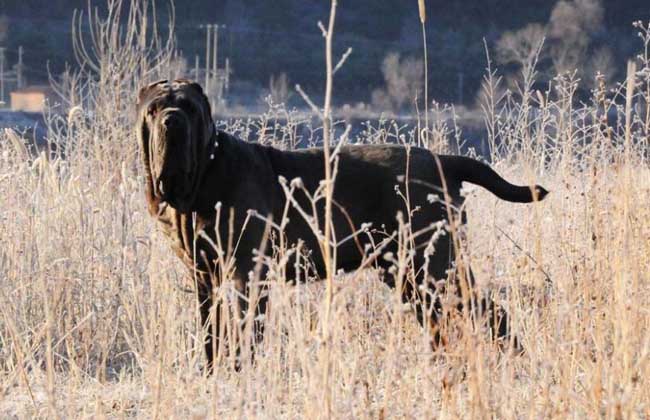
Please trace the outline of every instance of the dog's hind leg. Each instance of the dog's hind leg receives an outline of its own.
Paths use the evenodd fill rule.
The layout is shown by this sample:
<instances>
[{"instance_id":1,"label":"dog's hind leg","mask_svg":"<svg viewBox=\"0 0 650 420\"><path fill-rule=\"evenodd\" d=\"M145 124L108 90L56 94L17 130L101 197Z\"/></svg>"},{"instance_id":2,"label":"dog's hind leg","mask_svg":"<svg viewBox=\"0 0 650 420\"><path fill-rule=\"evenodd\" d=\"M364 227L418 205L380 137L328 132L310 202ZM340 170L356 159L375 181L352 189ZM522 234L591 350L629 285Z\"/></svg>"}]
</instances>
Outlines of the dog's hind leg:
<instances>
[{"instance_id":1,"label":"dog's hind leg","mask_svg":"<svg viewBox=\"0 0 650 420\"><path fill-rule=\"evenodd\" d=\"M424 260L416 257L414 267L409 267L401 278L396 278L395 273L399 270L391 269L391 264L384 261L380 263L381 267L393 274L384 273L383 280L390 288L395 288L399 289L402 303L410 305L419 324L424 328L429 330L431 334L433 347L436 347L445 342L440 332L440 323L443 317L443 309L439 291L435 290L435 284L429 281L425 286L425 279L427 276L422 268Z\"/></svg>"},{"instance_id":2,"label":"dog's hind leg","mask_svg":"<svg viewBox=\"0 0 650 420\"><path fill-rule=\"evenodd\" d=\"M487 291L482 291L477 288L475 278L471 268L466 268L464 279L455 272L455 285L459 300L457 310L462 312L465 306L473 323L478 324L487 322L486 326L489 330L491 338L503 343L510 339L512 326L507 311L492 298L491 294ZM513 349L518 351L521 350L516 336L512 337Z\"/></svg>"},{"instance_id":3,"label":"dog's hind leg","mask_svg":"<svg viewBox=\"0 0 650 420\"><path fill-rule=\"evenodd\" d=\"M266 311L268 300L268 296L265 294L263 288L257 292L252 294L250 289L245 297L241 297L239 304L243 319L249 315L253 316L253 320L246 320L246 323L250 323L252 339L251 341L252 351L254 352L255 345L261 342L264 337L264 332ZM254 300L253 304L255 309L251 314L248 313L249 307L252 300Z\"/></svg>"},{"instance_id":4,"label":"dog's hind leg","mask_svg":"<svg viewBox=\"0 0 650 420\"><path fill-rule=\"evenodd\" d=\"M502 344L510 339L512 326L510 322L508 314L505 309L496 302L489 294L478 289L472 270L468 267L461 271L457 269L450 270L446 284L441 282L435 291L438 296L448 303L440 305L443 320L447 320L452 313L459 315L468 316L475 328L481 325L486 325L489 330L491 338ZM520 347L516 337L512 337L513 349L519 351ZM453 295L446 295L446 285L453 284Z\"/></svg>"},{"instance_id":5,"label":"dog's hind leg","mask_svg":"<svg viewBox=\"0 0 650 420\"><path fill-rule=\"evenodd\" d=\"M474 327L478 323L486 321L492 337L503 342L510 336L510 325L507 312L492 299L488 297L481 297L481 293L477 290L473 272L468 268L461 271L455 267L450 269L449 254L444 255L443 249L439 248L437 257L425 259L420 252L414 259L414 266L400 283L396 284L393 276L386 276L386 283L392 287L400 287L402 302L411 304L417 319L421 326L428 329L431 335L431 343L434 350L445 344L450 340L452 331L463 327L458 322L462 319L469 319ZM515 337L514 341L516 349L518 345Z\"/></svg>"},{"instance_id":6,"label":"dog's hind leg","mask_svg":"<svg viewBox=\"0 0 650 420\"><path fill-rule=\"evenodd\" d=\"M478 308L480 316L487 318L487 325L490 330L492 338L496 340L503 345L508 345L512 344L512 349L515 353L519 353L523 352L523 348L517 337L512 331L512 324L508 312L489 295L481 298L478 302L480 306Z\"/></svg>"}]
</instances>

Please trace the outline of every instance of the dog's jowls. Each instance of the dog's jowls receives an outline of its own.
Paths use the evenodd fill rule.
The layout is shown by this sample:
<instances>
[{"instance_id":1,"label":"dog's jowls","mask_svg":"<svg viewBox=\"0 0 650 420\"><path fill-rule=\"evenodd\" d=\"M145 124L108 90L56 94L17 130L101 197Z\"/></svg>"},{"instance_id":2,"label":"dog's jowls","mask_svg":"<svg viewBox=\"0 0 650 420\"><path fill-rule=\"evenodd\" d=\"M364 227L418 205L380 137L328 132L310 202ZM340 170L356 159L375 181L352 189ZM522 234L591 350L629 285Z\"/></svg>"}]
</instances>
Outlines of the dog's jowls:
<instances>
[{"instance_id":1,"label":"dog's jowls","mask_svg":"<svg viewBox=\"0 0 650 420\"><path fill-rule=\"evenodd\" d=\"M287 151L241 141L224 132L215 130L207 100L198 84L185 80L156 82L142 89L138 98L138 132L146 176L146 192L150 213L160 222L175 251L200 277L198 295L203 323L208 322L212 304L211 289L220 285L216 267L217 255L209 241L195 233L203 230L214 242L217 234L228 239L231 228L239 235L250 209L277 221L282 218L286 197L278 181L281 176L290 181L299 177L305 188L313 194L324 176L323 149ZM507 182L486 165L476 160L457 156L435 155L425 149L392 145L350 145L340 149L334 192L333 225L337 238L346 238L363 224L372 224L368 235L358 235L357 240L344 242L337 250L337 269L354 270L361 263L366 245L373 241L377 243L398 229L397 213L408 214L405 199L396 193L396 188L406 191L404 183L408 179L408 196L413 213L410 222L413 233L428 228L434 223L449 218L443 188L454 208L461 208L463 201L460 191L463 182L479 184L504 200L523 203L543 199L547 192L541 187L516 186ZM456 256L450 235L438 235L432 254L424 256L432 235L431 231L415 238L414 266L418 271L417 284L433 288L431 279L446 279ZM252 218L246 225L236 250L235 282L245 296L249 272L253 270L253 249L260 249L266 226L262 219ZM317 241L303 217L291 206L285 234L289 244L301 240L312 253L315 270L321 275L325 272ZM425 309L433 306L432 321L435 326L442 306L424 289L407 282L401 288L404 302L424 302ZM495 335L506 336L508 331L506 313L489 302L481 301L477 307L496 310L492 325ZM209 370L215 355L216 339L209 332L205 342ZM221 217L217 227L215 205L220 202L225 214L234 214L233 226L228 217ZM303 208L310 208L304 194L298 193L295 198ZM423 304L417 304L415 310L419 321L424 324ZM385 272L382 279L391 286L395 286L392 274ZM374 264L388 269L391 263L379 257ZM384 253L397 251L394 240L383 249ZM266 303L264 296L257 309L263 313ZM317 209L322 220L324 202Z\"/></svg>"}]
</instances>

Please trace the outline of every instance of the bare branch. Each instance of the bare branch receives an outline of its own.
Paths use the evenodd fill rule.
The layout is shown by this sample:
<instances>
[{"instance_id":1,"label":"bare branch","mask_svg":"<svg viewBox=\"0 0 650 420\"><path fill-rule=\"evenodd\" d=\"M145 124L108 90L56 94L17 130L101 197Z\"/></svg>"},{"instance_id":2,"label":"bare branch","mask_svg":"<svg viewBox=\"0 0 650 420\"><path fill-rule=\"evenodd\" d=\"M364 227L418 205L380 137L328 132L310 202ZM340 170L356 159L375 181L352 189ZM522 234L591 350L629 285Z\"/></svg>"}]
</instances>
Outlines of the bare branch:
<instances>
[{"instance_id":1,"label":"bare branch","mask_svg":"<svg viewBox=\"0 0 650 420\"><path fill-rule=\"evenodd\" d=\"M304 92L299 84L296 84L295 88L296 90L310 107L312 111L322 119L323 118L323 114L322 112L315 104L305 92Z\"/></svg>"},{"instance_id":2,"label":"bare branch","mask_svg":"<svg viewBox=\"0 0 650 420\"><path fill-rule=\"evenodd\" d=\"M343 65L349 56L352 52L353 51L351 47L350 46L342 56L336 65L333 70L333 74L337 74L336 73Z\"/></svg>"}]
</instances>

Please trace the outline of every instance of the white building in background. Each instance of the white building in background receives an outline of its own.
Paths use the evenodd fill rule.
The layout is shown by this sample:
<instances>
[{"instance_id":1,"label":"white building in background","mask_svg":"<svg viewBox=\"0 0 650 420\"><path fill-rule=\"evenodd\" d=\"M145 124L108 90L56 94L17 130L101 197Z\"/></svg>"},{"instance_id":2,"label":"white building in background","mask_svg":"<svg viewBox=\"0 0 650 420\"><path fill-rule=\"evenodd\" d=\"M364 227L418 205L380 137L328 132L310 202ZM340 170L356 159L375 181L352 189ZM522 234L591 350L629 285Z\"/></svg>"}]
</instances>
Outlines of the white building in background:
<instances>
[{"instance_id":1,"label":"white building in background","mask_svg":"<svg viewBox=\"0 0 650 420\"><path fill-rule=\"evenodd\" d=\"M48 85L35 85L16 90L10 93L10 102L11 110L16 112L20 111L25 112L42 113L45 108L45 101L53 97L53 91Z\"/></svg>"}]
</instances>

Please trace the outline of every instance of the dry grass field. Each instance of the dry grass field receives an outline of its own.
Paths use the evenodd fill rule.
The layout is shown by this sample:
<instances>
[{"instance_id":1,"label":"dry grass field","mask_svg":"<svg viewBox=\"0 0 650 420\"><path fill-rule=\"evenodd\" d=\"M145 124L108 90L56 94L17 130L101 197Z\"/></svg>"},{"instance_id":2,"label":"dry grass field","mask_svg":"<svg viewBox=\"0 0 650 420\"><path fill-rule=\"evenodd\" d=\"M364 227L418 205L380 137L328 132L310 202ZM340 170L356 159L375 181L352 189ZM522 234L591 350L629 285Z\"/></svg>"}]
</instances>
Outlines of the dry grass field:
<instances>
[{"instance_id":1,"label":"dry grass field","mask_svg":"<svg viewBox=\"0 0 650 420\"><path fill-rule=\"evenodd\" d=\"M428 334L417 323L411 310L369 270L337 275L332 283L332 303L325 299L325 282L287 286L278 269L271 270L266 335L253 361L245 361L240 371L234 371L232 356L223 355L211 377L202 374L203 355L197 305L192 282L146 210L142 170L133 128L135 92L140 85L162 76L174 76L172 44L159 39L153 50L136 23L146 18L136 11L126 39L110 36L118 25L109 21L95 41L102 60L87 57L95 65L59 87L76 108L66 116L48 115L49 149L37 152L27 146L30 141L11 131L0 132L0 418L453 418L650 418L650 166L647 158L650 138L650 27L641 25L641 55L626 82L596 90L589 104L574 99L576 81L569 75L557 76L543 92L523 83L521 91L504 97L489 93L498 91L496 74L488 72L484 110L493 167L512 182L543 184L552 194L536 205L506 204L478 187L467 192L468 225L462 245L480 283L508 308L525 352L519 356L492 343L486 332L461 317L455 322L463 334L444 348L433 352ZM223 127L250 141L275 142L280 148L300 142L268 115L261 119L225 122ZM454 133L441 121L432 121L428 148L446 151ZM387 123L361 135L356 142L381 142L395 135L395 128ZM292 262L282 250L265 262L276 267ZM418 136L407 129L402 141L416 143ZM249 127L262 125L259 138L251 138Z\"/></svg>"}]
</instances>

